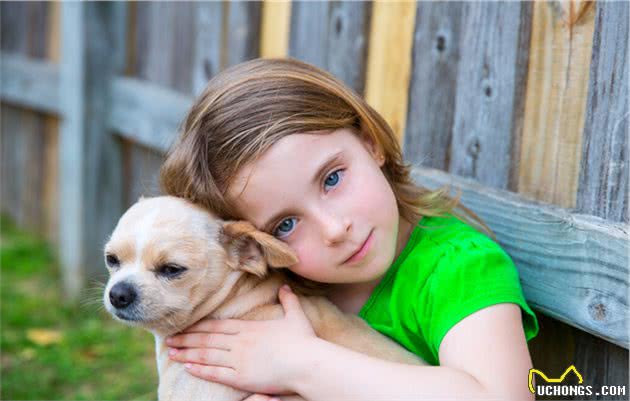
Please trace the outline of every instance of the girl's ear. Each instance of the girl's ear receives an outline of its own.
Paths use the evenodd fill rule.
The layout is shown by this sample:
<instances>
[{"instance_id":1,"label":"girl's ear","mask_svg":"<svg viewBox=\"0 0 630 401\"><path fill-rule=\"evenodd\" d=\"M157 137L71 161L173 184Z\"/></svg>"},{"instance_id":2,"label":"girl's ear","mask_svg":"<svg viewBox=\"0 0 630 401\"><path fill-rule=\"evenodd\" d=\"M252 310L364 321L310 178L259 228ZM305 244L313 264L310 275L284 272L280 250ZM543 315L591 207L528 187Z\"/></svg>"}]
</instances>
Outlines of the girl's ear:
<instances>
[{"instance_id":1,"label":"girl's ear","mask_svg":"<svg viewBox=\"0 0 630 401\"><path fill-rule=\"evenodd\" d=\"M220 242L227 251L228 259L228 265L235 270L242 270L253 274L259 277L264 277L267 273L269 266L277 268L290 266L298 262L298 258L290 247L285 243L264 232L260 231L250 223L246 221L228 221L223 223L220 237Z\"/></svg>"}]
</instances>

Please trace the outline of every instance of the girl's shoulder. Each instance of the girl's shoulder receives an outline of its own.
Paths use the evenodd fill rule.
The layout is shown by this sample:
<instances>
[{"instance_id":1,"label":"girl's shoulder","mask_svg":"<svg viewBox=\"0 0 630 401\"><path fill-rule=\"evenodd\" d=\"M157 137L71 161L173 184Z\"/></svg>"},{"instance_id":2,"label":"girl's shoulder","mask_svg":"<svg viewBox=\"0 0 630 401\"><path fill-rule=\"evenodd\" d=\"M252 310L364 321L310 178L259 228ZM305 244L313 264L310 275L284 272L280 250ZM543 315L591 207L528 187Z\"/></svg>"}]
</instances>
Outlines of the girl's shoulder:
<instances>
[{"instance_id":1,"label":"girl's shoulder","mask_svg":"<svg viewBox=\"0 0 630 401\"><path fill-rule=\"evenodd\" d=\"M429 252L436 256L447 253L457 253L465 248L476 247L481 247L500 248L500 246L485 234L468 223L463 221L452 215L448 215L444 217L430 216L425 216L419 221L414 230L412 237L413 239L412 248L423 254L426 260Z\"/></svg>"}]
</instances>

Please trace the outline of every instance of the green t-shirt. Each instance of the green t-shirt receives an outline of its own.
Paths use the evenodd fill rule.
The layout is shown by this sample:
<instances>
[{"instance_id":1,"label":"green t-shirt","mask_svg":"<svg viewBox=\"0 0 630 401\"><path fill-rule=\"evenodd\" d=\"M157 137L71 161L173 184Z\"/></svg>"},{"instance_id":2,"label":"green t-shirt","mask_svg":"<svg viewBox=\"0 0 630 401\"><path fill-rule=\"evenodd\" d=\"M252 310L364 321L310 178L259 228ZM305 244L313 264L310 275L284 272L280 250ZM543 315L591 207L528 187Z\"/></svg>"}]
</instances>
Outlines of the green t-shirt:
<instances>
[{"instance_id":1,"label":"green t-shirt","mask_svg":"<svg viewBox=\"0 0 630 401\"><path fill-rule=\"evenodd\" d=\"M501 303L515 303L521 307L523 326L527 342L538 334L538 323L534 313L527 304L523 295L517 270L512 260L498 244L481 232L452 216L444 218L424 216L414 229L408 242L360 311L359 315L376 330L388 336L432 365L439 365L439 346L446 333L464 318L486 307Z\"/></svg>"}]
</instances>

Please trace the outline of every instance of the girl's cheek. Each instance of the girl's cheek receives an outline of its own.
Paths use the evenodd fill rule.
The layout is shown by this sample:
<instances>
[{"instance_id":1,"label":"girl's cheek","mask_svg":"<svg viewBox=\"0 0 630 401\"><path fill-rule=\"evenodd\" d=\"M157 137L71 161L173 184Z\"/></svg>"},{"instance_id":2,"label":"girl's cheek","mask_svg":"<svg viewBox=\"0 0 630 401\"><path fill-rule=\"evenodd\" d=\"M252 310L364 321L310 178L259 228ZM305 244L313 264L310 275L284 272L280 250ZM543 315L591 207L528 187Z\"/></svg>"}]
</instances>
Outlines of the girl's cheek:
<instances>
[{"instance_id":1,"label":"girl's cheek","mask_svg":"<svg viewBox=\"0 0 630 401\"><path fill-rule=\"evenodd\" d=\"M291 245L297 254L299 261L298 263L290 267L290 270L297 274L300 274L308 271L313 262L313 255L316 255L317 250L313 249L303 242L307 243L310 241L300 241L300 244L291 244Z\"/></svg>"}]
</instances>

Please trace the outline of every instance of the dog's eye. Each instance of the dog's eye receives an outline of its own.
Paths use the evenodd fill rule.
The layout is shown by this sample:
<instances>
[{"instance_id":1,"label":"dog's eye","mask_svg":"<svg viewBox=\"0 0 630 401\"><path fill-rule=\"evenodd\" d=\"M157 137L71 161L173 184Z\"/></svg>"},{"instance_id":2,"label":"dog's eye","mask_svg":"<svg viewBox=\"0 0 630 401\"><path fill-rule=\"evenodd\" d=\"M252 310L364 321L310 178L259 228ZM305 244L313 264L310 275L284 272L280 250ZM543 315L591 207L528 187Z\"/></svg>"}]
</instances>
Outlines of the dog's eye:
<instances>
[{"instance_id":1,"label":"dog's eye","mask_svg":"<svg viewBox=\"0 0 630 401\"><path fill-rule=\"evenodd\" d=\"M184 272L186 268L179 266L175 264L170 263L168 264L160 265L157 269L158 274L159 274L168 278L171 278L179 275Z\"/></svg>"},{"instance_id":2,"label":"dog's eye","mask_svg":"<svg viewBox=\"0 0 630 401\"><path fill-rule=\"evenodd\" d=\"M120 265L120 261L119 260L116 256L112 254L108 254L107 256L106 254L106 261L109 267L117 267Z\"/></svg>"}]
</instances>

